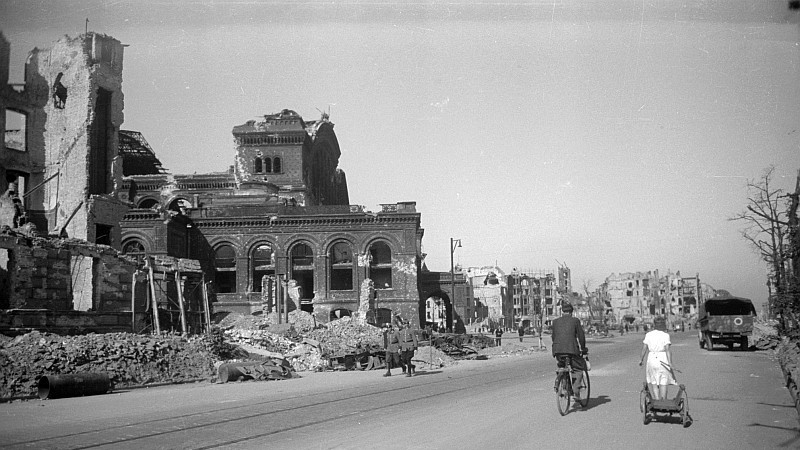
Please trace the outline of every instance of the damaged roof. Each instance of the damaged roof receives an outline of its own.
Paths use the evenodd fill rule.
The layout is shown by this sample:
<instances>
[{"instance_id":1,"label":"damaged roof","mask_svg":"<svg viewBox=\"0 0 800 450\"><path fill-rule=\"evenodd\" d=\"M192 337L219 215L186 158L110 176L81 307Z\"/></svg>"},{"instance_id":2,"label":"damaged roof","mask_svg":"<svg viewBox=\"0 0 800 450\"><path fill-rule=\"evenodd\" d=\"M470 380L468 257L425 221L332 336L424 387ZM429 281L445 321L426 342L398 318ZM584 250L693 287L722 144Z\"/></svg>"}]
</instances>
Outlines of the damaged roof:
<instances>
[{"instance_id":1,"label":"damaged roof","mask_svg":"<svg viewBox=\"0 0 800 450\"><path fill-rule=\"evenodd\" d=\"M250 120L242 125L234 126L233 130L233 134L261 133L294 132L301 131L305 132L305 124L301 116L293 110L283 109L280 113L264 115L262 121Z\"/></svg>"},{"instance_id":2,"label":"damaged roof","mask_svg":"<svg viewBox=\"0 0 800 450\"><path fill-rule=\"evenodd\" d=\"M119 130L119 152L123 158L123 176L140 175L148 175L165 174L166 172L153 150L140 132L128 130Z\"/></svg>"}]
</instances>

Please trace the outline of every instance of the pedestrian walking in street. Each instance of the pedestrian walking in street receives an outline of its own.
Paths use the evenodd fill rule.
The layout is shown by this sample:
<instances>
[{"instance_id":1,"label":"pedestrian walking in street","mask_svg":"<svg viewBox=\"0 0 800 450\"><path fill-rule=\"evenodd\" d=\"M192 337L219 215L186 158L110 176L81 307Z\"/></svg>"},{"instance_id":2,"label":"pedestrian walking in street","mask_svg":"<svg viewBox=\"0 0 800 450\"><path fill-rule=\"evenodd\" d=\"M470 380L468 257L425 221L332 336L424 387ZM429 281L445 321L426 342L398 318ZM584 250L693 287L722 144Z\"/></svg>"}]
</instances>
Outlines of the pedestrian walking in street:
<instances>
[{"instance_id":1,"label":"pedestrian walking in street","mask_svg":"<svg viewBox=\"0 0 800 450\"><path fill-rule=\"evenodd\" d=\"M401 325L400 338L400 349L401 363L404 367L407 377L411 377L415 375L415 366L411 361L418 346L418 339L415 331L411 329L410 324L407 320Z\"/></svg>"},{"instance_id":2,"label":"pedestrian walking in street","mask_svg":"<svg viewBox=\"0 0 800 450\"><path fill-rule=\"evenodd\" d=\"M666 330L666 320L662 318L657 318L654 322L654 329L646 334L643 343L639 365L642 366L647 355L646 376L646 381L648 385L652 396L654 400L666 399L668 385L676 385L677 383L674 377L674 370L670 348L671 344L670 337Z\"/></svg>"},{"instance_id":3,"label":"pedestrian walking in street","mask_svg":"<svg viewBox=\"0 0 800 450\"><path fill-rule=\"evenodd\" d=\"M384 375L384 377L391 376L391 368L401 367L400 350L400 339L399 335L392 324L389 324L386 329L384 342L385 350L385 356L387 371Z\"/></svg>"},{"instance_id":4,"label":"pedestrian walking in street","mask_svg":"<svg viewBox=\"0 0 800 450\"><path fill-rule=\"evenodd\" d=\"M503 331L501 327L498 327L495 331L495 340L496 346L501 346L501 338L503 334Z\"/></svg>"},{"instance_id":5,"label":"pedestrian walking in street","mask_svg":"<svg viewBox=\"0 0 800 450\"><path fill-rule=\"evenodd\" d=\"M520 326L518 330L519 337L519 341L522 343L525 332L525 328L521 326Z\"/></svg>"}]
</instances>

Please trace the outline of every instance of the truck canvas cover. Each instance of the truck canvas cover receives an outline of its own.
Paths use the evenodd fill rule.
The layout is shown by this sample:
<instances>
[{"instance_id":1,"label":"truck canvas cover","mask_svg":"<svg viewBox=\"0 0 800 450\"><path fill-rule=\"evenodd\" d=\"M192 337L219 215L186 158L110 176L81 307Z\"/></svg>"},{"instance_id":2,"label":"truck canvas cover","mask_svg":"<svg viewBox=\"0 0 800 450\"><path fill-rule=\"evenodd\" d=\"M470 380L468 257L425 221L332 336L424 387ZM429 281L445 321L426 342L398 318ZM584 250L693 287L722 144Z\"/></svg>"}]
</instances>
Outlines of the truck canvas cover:
<instances>
[{"instance_id":1,"label":"truck canvas cover","mask_svg":"<svg viewBox=\"0 0 800 450\"><path fill-rule=\"evenodd\" d=\"M701 306L699 314L701 319L707 315L713 316L726 315L744 316L751 315L756 316L756 311L751 299L729 296L713 297L705 301Z\"/></svg>"}]
</instances>

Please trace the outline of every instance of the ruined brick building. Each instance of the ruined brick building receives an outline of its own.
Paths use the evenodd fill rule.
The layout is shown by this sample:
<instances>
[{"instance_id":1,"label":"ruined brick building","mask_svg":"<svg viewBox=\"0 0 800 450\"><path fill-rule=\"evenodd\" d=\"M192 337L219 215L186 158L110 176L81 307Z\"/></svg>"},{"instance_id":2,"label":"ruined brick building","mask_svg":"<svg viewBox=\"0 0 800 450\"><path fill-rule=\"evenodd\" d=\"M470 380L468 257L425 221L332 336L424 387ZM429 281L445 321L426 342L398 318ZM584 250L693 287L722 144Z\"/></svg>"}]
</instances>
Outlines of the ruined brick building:
<instances>
[{"instance_id":1,"label":"ruined brick building","mask_svg":"<svg viewBox=\"0 0 800 450\"><path fill-rule=\"evenodd\" d=\"M117 263L91 256L88 309L98 312L112 303L102 301L103 292L117 297L114 310L124 311L126 299L131 300L130 309L147 308L149 292L131 281L144 262L158 256L198 262L203 272L183 285L176 274L170 282L173 290L208 289L214 312L276 310L282 302L315 314L320 321L357 313L378 324L399 316L417 325L424 322L424 300L434 292L442 292L441 275L424 270L421 242L424 233L414 202L385 203L377 213L350 203L345 173L338 167L340 151L333 124L327 115L309 122L291 109L265 115L233 127L232 167L216 173L181 175L167 173L141 133L123 129L122 73L124 45L112 37L90 32L75 38L65 37L46 50L33 49L25 65L25 84L8 84L9 44L0 34L0 106L5 112L0 124L4 137L0 161L0 222L15 239L0 255L0 284L20 286L18 257L25 252L14 245L27 245L23 238L78 239L98 248L92 255L115 249ZM32 287L13 298L0 298L0 308L23 308L36 289ZM72 280L77 278L74 261L67 254L59 268ZM41 295L46 299L77 295L71 287ZM72 299L50 309L68 309L77 302ZM124 276L108 279L108 272L121 270ZM449 313L448 328L459 318Z\"/></svg>"}]
</instances>

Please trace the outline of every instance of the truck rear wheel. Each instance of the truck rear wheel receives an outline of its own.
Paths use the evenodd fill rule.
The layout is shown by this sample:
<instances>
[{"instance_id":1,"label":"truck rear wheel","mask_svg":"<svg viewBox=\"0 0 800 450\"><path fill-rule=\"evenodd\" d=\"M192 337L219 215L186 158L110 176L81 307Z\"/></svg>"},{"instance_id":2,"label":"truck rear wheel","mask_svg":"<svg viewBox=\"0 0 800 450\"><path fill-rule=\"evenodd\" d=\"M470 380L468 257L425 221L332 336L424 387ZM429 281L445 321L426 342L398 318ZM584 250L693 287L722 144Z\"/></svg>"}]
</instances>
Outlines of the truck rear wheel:
<instances>
[{"instance_id":1,"label":"truck rear wheel","mask_svg":"<svg viewBox=\"0 0 800 450\"><path fill-rule=\"evenodd\" d=\"M749 337L745 336L740 339L740 350L745 351L749 349L749 345L748 338Z\"/></svg>"}]
</instances>

